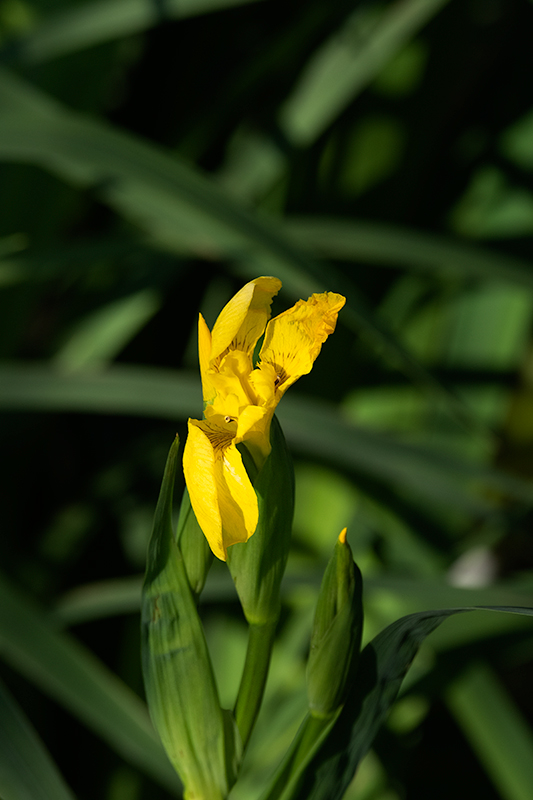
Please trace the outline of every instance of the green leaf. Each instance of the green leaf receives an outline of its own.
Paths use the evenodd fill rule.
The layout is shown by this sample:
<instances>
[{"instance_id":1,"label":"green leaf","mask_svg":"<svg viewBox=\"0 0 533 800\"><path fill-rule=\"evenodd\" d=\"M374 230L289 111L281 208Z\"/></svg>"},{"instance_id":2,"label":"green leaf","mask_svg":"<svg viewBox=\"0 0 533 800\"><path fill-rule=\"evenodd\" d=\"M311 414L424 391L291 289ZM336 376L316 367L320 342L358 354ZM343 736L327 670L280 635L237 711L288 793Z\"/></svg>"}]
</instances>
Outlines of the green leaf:
<instances>
[{"instance_id":1,"label":"green leaf","mask_svg":"<svg viewBox=\"0 0 533 800\"><path fill-rule=\"evenodd\" d=\"M53 611L53 621L63 626L78 624L87 621L115 615L139 613L141 604L142 576L129 576L103 581L96 581L79 586L62 595ZM221 603L235 601L235 587L228 572L219 571L210 576L206 587L202 590L202 601Z\"/></svg>"},{"instance_id":2,"label":"green leaf","mask_svg":"<svg viewBox=\"0 0 533 800\"><path fill-rule=\"evenodd\" d=\"M257 1L258 0L168 0L162 5L141 0L96 0L68 7L48 16L23 39L18 43L17 58L24 63L38 63L108 41L137 33L160 24L164 19L185 18Z\"/></svg>"},{"instance_id":3,"label":"green leaf","mask_svg":"<svg viewBox=\"0 0 533 800\"><path fill-rule=\"evenodd\" d=\"M446 4L447 0L406 0L388 4L376 20L375 7L356 12L334 36L329 39L315 52L305 68L298 84L282 108L280 116L281 127L292 143L306 146L314 141L326 128L379 73L392 57Z\"/></svg>"},{"instance_id":4,"label":"green leaf","mask_svg":"<svg viewBox=\"0 0 533 800\"><path fill-rule=\"evenodd\" d=\"M65 373L41 363L0 365L0 407L34 410L75 411L94 413L129 414L174 420L189 416L197 416L202 407L201 388L196 375L149 368L117 365L98 373L86 372Z\"/></svg>"},{"instance_id":5,"label":"green leaf","mask_svg":"<svg viewBox=\"0 0 533 800\"><path fill-rule=\"evenodd\" d=\"M533 265L516 257L440 236L384 223L310 216L289 219L285 223L285 228L298 244L318 256L337 259L362 261L447 276L464 278L495 279L533 288Z\"/></svg>"},{"instance_id":6,"label":"green leaf","mask_svg":"<svg viewBox=\"0 0 533 800\"><path fill-rule=\"evenodd\" d=\"M2 683L0 684L0 797L4 800L74 800L74 796L67 786L41 741L23 713Z\"/></svg>"},{"instance_id":7,"label":"green leaf","mask_svg":"<svg viewBox=\"0 0 533 800\"><path fill-rule=\"evenodd\" d=\"M79 586L62 595L53 612L53 619L62 625L71 625L90 620L127 613L139 613L141 602L141 593L143 579L141 575L94 582Z\"/></svg>"},{"instance_id":8,"label":"green leaf","mask_svg":"<svg viewBox=\"0 0 533 800\"><path fill-rule=\"evenodd\" d=\"M340 800L351 781L360 761L370 747L398 693L400 686L409 667L424 639L446 619L452 615L468 611L482 610L506 612L533 616L533 608L495 607L482 608L468 607L421 612L404 617L391 624L366 646L362 653L358 671L344 708L323 747L311 763L304 782L296 793L292 794L291 800Z\"/></svg>"},{"instance_id":9,"label":"green leaf","mask_svg":"<svg viewBox=\"0 0 533 800\"><path fill-rule=\"evenodd\" d=\"M279 407L278 416L289 444L300 452L345 468L361 471L378 479L408 489L418 495L474 513L484 514L494 508L493 501L479 492L480 486L493 487L504 493L529 502L533 499L533 490L527 482L475 462L454 457L423 445L410 445L379 432L350 425L331 404L293 396L285 397ZM0 408L37 410L129 414L158 417L174 420L189 416L197 416L202 405L198 379L189 373L123 365L115 365L98 374L79 372L67 374L53 371L44 364L28 363L0 364Z\"/></svg>"},{"instance_id":10,"label":"green leaf","mask_svg":"<svg viewBox=\"0 0 533 800\"><path fill-rule=\"evenodd\" d=\"M278 414L289 443L301 452L318 456L338 466L343 465L391 482L443 504L449 504L478 513L487 512L491 502L468 488L468 481L498 486L503 490L530 502L533 494L527 483L474 462L454 457L429 447L408 444L376 431L349 425L331 405L302 398L288 397L280 406Z\"/></svg>"},{"instance_id":11,"label":"green leaf","mask_svg":"<svg viewBox=\"0 0 533 800\"><path fill-rule=\"evenodd\" d=\"M65 342L53 358L58 367L67 371L82 368L95 368L102 367L114 358L157 311L160 304L159 299L153 291L144 290L99 308L94 312L78 321Z\"/></svg>"},{"instance_id":12,"label":"green leaf","mask_svg":"<svg viewBox=\"0 0 533 800\"><path fill-rule=\"evenodd\" d=\"M229 198L216 184L197 170L161 149L111 126L70 110L57 101L6 70L0 70L0 159L35 163L72 184L96 190L102 199L127 218L144 227L159 242L179 252L194 252L202 256L215 258L232 254L245 256L251 251L260 251L273 262L304 270L308 263L298 248L277 231L273 221L255 215Z\"/></svg>"},{"instance_id":13,"label":"green leaf","mask_svg":"<svg viewBox=\"0 0 533 800\"><path fill-rule=\"evenodd\" d=\"M159 245L180 253L192 253L203 258L232 258L240 263L240 273L252 278L260 274L274 274L280 277L289 291L298 296L333 288L349 296L342 316L354 330L362 329L370 334L370 341L394 359L408 375L447 397L453 408L458 403L397 339L372 312L353 284L344 278L339 286L324 286L325 274L281 229L277 220L253 213L233 200L202 173L160 149L110 126L71 111L53 99L7 71L0 69L0 159L38 164L72 184L95 190L102 199L126 218L145 228ZM340 276L328 268L328 280L340 282Z\"/></svg>"},{"instance_id":14,"label":"green leaf","mask_svg":"<svg viewBox=\"0 0 533 800\"><path fill-rule=\"evenodd\" d=\"M454 715L504 800L529 800L533 795L533 735L530 728L494 672L488 665L475 663L448 688L447 697L448 703Z\"/></svg>"},{"instance_id":15,"label":"green leaf","mask_svg":"<svg viewBox=\"0 0 533 800\"><path fill-rule=\"evenodd\" d=\"M394 605L400 604L400 613L407 614L427 608L441 608L481 606L533 606L533 583L531 574L515 580L508 580L477 588L466 588L452 585L442 576L407 578L399 575L387 574L388 575L370 577L365 581L366 595L371 602L385 595L393 598ZM499 615L483 615L485 622L509 620L510 618ZM455 630L460 623L470 618L466 616L439 632ZM482 619L477 618L474 623L478 626Z\"/></svg>"},{"instance_id":16,"label":"green leaf","mask_svg":"<svg viewBox=\"0 0 533 800\"><path fill-rule=\"evenodd\" d=\"M41 613L12 587L4 577L0 576L0 657L68 710L101 737L126 760L177 795L179 784L151 726L145 704L94 656L72 638L53 629Z\"/></svg>"}]
</instances>

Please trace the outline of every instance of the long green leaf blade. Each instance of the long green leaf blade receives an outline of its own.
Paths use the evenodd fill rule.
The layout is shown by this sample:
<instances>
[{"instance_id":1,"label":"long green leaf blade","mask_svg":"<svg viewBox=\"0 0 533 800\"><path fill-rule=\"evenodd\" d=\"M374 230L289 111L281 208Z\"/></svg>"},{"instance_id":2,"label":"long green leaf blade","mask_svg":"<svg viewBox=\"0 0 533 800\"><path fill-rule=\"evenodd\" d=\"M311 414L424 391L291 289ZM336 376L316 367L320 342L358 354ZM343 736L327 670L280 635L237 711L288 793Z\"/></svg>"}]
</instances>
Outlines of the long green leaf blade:
<instances>
[{"instance_id":1,"label":"long green leaf blade","mask_svg":"<svg viewBox=\"0 0 533 800\"><path fill-rule=\"evenodd\" d=\"M307 145L313 142L379 72L396 52L413 37L420 28L427 23L449 0L406 0L388 4L379 20L370 32L366 30L368 23L359 26L351 21L313 54L297 86L281 110L280 120L282 128L292 142L299 145Z\"/></svg>"},{"instance_id":2,"label":"long green leaf blade","mask_svg":"<svg viewBox=\"0 0 533 800\"><path fill-rule=\"evenodd\" d=\"M256 1L258 0L168 0L161 6L141 0L96 0L68 7L48 17L25 38L18 43L18 60L32 64L41 62L111 40L141 32L158 24L164 19L186 18Z\"/></svg>"},{"instance_id":3,"label":"long green leaf blade","mask_svg":"<svg viewBox=\"0 0 533 800\"><path fill-rule=\"evenodd\" d=\"M484 664L474 664L452 684L447 693L448 704L487 771L504 800L529 800L533 795L533 735L529 726L490 667Z\"/></svg>"},{"instance_id":4,"label":"long green leaf blade","mask_svg":"<svg viewBox=\"0 0 533 800\"><path fill-rule=\"evenodd\" d=\"M323 271L285 234L276 220L251 212L224 193L216 183L184 162L133 136L69 110L54 100L5 70L0 70L0 159L38 164L72 184L93 189L110 205L126 218L145 228L157 243L176 251L212 258L228 257L237 260L247 275L275 274L297 295L334 288L342 291L345 286L323 287ZM369 332L371 340L395 359L406 373L446 397L452 406L458 403L398 340L361 300L354 287L347 286L350 290L344 315L351 325Z\"/></svg>"},{"instance_id":5,"label":"long green leaf blade","mask_svg":"<svg viewBox=\"0 0 533 800\"><path fill-rule=\"evenodd\" d=\"M370 600L384 593L391 595L406 613L415 612L421 608L446 608L465 605L505 605L524 606L533 605L533 584L529 581L507 581L480 588L464 588L451 585L442 578L408 578L391 575L369 578L365 582L366 595ZM140 575L93 582L81 585L61 596L53 612L54 621L65 626L109 616L140 613L142 579ZM203 601L223 603L234 601L234 587L230 577L224 573L212 574L202 593ZM285 575L283 587L286 592L297 586L309 586L314 592L318 588L321 576L320 572L292 573L290 569Z\"/></svg>"},{"instance_id":6,"label":"long green leaf blade","mask_svg":"<svg viewBox=\"0 0 533 800\"><path fill-rule=\"evenodd\" d=\"M4 685L0 682L0 797L4 800L74 800L74 796L66 784L43 744L21 710L10 695Z\"/></svg>"},{"instance_id":7,"label":"long green leaf blade","mask_svg":"<svg viewBox=\"0 0 533 800\"><path fill-rule=\"evenodd\" d=\"M533 267L530 263L497 251L412 229L376 222L310 216L289 219L285 224L285 228L295 239L300 246L310 250L313 254L328 258L362 261L438 274L445 276L502 280L533 288Z\"/></svg>"},{"instance_id":8,"label":"long green leaf blade","mask_svg":"<svg viewBox=\"0 0 533 800\"><path fill-rule=\"evenodd\" d=\"M422 612L406 616L391 624L366 646L362 653L358 672L355 678L352 691L339 718L325 744L310 766L305 781L290 800L340 800L351 781L360 761L371 746L373 740L396 697L404 677L423 640L450 616L468 611L485 610L513 613L533 616L533 608L495 607L480 608L468 607Z\"/></svg>"},{"instance_id":9,"label":"long green leaf blade","mask_svg":"<svg viewBox=\"0 0 533 800\"><path fill-rule=\"evenodd\" d=\"M533 491L528 483L485 466L450 456L423 446L410 445L375 431L354 426L345 421L331 404L317 402L301 397L285 397L278 411L288 441L299 451L410 489L420 495L476 513L485 513L493 507L491 501L470 489L468 482L478 482L530 502L533 497ZM118 364L97 374L81 372L67 374L51 370L45 364L31 363L0 364L0 408L54 411L82 411L95 413L128 414L159 417L172 420L195 415L202 406L198 380L191 374Z\"/></svg>"},{"instance_id":10,"label":"long green leaf blade","mask_svg":"<svg viewBox=\"0 0 533 800\"><path fill-rule=\"evenodd\" d=\"M150 724L145 704L94 656L69 636L55 631L40 612L10 585L6 579L0 576L0 657L76 716L128 761L176 794L179 784Z\"/></svg>"}]
</instances>

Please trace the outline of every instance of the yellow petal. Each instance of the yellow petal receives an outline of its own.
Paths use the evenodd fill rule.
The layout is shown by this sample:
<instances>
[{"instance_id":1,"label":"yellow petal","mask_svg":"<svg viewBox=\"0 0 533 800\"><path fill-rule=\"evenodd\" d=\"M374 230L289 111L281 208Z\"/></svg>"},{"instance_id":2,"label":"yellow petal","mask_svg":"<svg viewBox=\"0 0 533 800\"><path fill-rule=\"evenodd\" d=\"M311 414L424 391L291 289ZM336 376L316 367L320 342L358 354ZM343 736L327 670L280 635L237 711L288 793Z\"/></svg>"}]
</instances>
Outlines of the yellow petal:
<instances>
[{"instance_id":1,"label":"yellow petal","mask_svg":"<svg viewBox=\"0 0 533 800\"><path fill-rule=\"evenodd\" d=\"M212 334L211 363L222 356L229 349L240 350L251 355L259 338L263 333L270 314L272 299L281 287L281 281L273 277L260 277L248 283L229 301L220 314L213 328Z\"/></svg>"},{"instance_id":2,"label":"yellow petal","mask_svg":"<svg viewBox=\"0 0 533 800\"><path fill-rule=\"evenodd\" d=\"M310 372L325 340L335 329L338 313L345 303L345 299L341 294L329 293L313 294L307 301L299 300L294 306L270 321L267 326L263 345L260 354L260 369L274 375L277 399L301 376Z\"/></svg>"},{"instance_id":3,"label":"yellow petal","mask_svg":"<svg viewBox=\"0 0 533 800\"><path fill-rule=\"evenodd\" d=\"M217 398L223 401L225 397L231 394L239 397L241 407L256 402L256 395L248 380L253 369L251 356L239 350L231 350L220 361L217 371L210 370L210 379L216 390Z\"/></svg>"},{"instance_id":4,"label":"yellow petal","mask_svg":"<svg viewBox=\"0 0 533 800\"><path fill-rule=\"evenodd\" d=\"M228 546L238 542L245 542L253 535L258 523L258 508L257 497L246 472L232 432L210 422L189 419L188 434L183 456L184 474L193 510L212 551L221 560L226 560Z\"/></svg>"},{"instance_id":5,"label":"yellow petal","mask_svg":"<svg viewBox=\"0 0 533 800\"><path fill-rule=\"evenodd\" d=\"M238 419L235 443L243 442L251 454L256 466L259 470L263 465L271 450L270 439L270 426L274 410L254 405L248 405L240 414Z\"/></svg>"},{"instance_id":6,"label":"yellow petal","mask_svg":"<svg viewBox=\"0 0 533 800\"><path fill-rule=\"evenodd\" d=\"M211 351L211 333L202 315L199 313L198 328L198 343L199 361L202 387L204 404L212 402L216 391L209 376L209 363Z\"/></svg>"}]
</instances>

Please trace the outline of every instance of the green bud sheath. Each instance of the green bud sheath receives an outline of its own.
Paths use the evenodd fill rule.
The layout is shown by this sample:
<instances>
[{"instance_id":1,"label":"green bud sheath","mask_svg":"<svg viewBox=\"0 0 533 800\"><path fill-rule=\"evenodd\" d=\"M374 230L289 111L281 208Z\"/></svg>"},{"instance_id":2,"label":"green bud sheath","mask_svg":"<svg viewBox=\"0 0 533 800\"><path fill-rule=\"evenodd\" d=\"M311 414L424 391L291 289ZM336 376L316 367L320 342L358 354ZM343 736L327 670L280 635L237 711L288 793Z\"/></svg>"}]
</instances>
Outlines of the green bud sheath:
<instances>
[{"instance_id":1,"label":"green bud sheath","mask_svg":"<svg viewBox=\"0 0 533 800\"><path fill-rule=\"evenodd\" d=\"M290 748L260 800L290 800L294 797L299 797L299 786L311 764L313 756L331 732L341 710L347 693L349 680L355 676L360 647L363 615L362 608L362 581L343 530L335 546L334 552L325 570L316 607L307 672L307 681L309 712L296 735Z\"/></svg>"},{"instance_id":2,"label":"green bud sheath","mask_svg":"<svg viewBox=\"0 0 533 800\"><path fill-rule=\"evenodd\" d=\"M294 470L282 431L276 417L272 418L270 434L271 452L254 481L254 488L258 497L259 519L255 534L246 542L233 545L229 548L227 562L247 621L252 624L260 625L277 621L280 609L280 587L290 547L294 505Z\"/></svg>"},{"instance_id":3,"label":"green bud sheath","mask_svg":"<svg viewBox=\"0 0 533 800\"><path fill-rule=\"evenodd\" d=\"M187 800L224 800L235 777L235 772L240 753L240 743L233 719L221 709L212 668L203 631L181 553L174 539L171 520L173 490L177 465L178 443L177 438L169 453L155 516L152 537L150 543L142 606L142 659L146 694L152 719L171 762L183 781Z\"/></svg>"},{"instance_id":4,"label":"green bud sheath","mask_svg":"<svg viewBox=\"0 0 533 800\"><path fill-rule=\"evenodd\" d=\"M186 487L183 494L177 528L177 542L182 555L189 583L194 596L197 601L204 586L210 568L213 562L213 554L193 512L187 489Z\"/></svg>"},{"instance_id":5,"label":"green bud sheath","mask_svg":"<svg viewBox=\"0 0 533 800\"><path fill-rule=\"evenodd\" d=\"M326 718L336 713L343 703L346 695L348 677L354 666L354 658L358 658L362 631L362 582L360 572L354 562L351 550L347 542L344 530L339 537L323 578L316 609L307 670L307 684L309 708L312 716Z\"/></svg>"}]
</instances>

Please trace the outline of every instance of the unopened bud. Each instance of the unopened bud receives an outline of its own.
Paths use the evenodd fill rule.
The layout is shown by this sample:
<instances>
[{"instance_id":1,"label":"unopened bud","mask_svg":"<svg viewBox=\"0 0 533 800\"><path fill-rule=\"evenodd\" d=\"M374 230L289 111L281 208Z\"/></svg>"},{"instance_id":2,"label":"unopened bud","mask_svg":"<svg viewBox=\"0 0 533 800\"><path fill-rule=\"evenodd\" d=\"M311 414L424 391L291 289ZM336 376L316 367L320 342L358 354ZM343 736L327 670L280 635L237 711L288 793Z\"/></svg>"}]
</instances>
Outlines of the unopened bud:
<instances>
[{"instance_id":1,"label":"unopened bud","mask_svg":"<svg viewBox=\"0 0 533 800\"><path fill-rule=\"evenodd\" d=\"M362 579L358 568L354 562L350 546L346 540L346 528L339 535L334 552L325 570L316 607L307 672L307 688L310 713L318 717L327 717L335 713L342 705L345 699L349 675L359 654L363 622L362 601Z\"/></svg>"}]
</instances>

